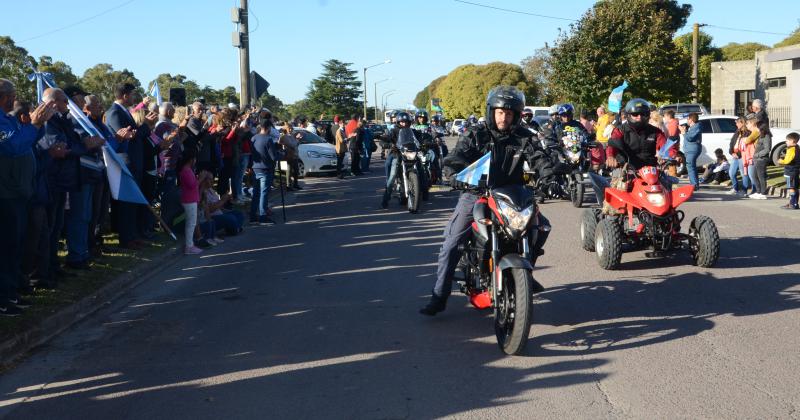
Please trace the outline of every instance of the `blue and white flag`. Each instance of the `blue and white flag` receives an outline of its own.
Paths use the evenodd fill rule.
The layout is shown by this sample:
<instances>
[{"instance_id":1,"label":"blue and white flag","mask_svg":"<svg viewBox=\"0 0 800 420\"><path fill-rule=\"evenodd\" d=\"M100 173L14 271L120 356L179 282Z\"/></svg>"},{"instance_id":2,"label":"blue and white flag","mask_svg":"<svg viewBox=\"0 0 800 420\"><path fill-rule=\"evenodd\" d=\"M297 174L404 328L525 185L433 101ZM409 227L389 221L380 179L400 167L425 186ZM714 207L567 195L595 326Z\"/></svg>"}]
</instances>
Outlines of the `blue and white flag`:
<instances>
[{"instance_id":1,"label":"blue and white flag","mask_svg":"<svg viewBox=\"0 0 800 420\"><path fill-rule=\"evenodd\" d=\"M111 147L106 145L102 148L112 197L116 200L148 205L148 201L146 200L127 167L121 159ZM91 135L103 138L109 141L94 125L84 113L71 99L67 98L70 115L80 124L83 129ZM57 88L50 73L37 73L28 76L29 80L36 78L38 102L42 102L44 87ZM42 89L38 90L41 85Z\"/></svg>"},{"instance_id":2,"label":"blue and white flag","mask_svg":"<svg viewBox=\"0 0 800 420\"><path fill-rule=\"evenodd\" d=\"M666 159L671 159L669 152L670 148L678 142L675 140L667 140L667 141L658 152L657 155L659 158Z\"/></svg>"},{"instance_id":3,"label":"blue and white flag","mask_svg":"<svg viewBox=\"0 0 800 420\"><path fill-rule=\"evenodd\" d=\"M163 101L161 96L159 87L156 79L152 82L152 86L148 94L150 96L156 97L156 101L159 107L161 106Z\"/></svg>"},{"instance_id":4,"label":"blue and white flag","mask_svg":"<svg viewBox=\"0 0 800 420\"><path fill-rule=\"evenodd\" d=\"M479 186L481 178L484 175L488 177L491 158L491 151L467 167L456 175L456 181L475 186Z\"/></svg>"},{"instance_id":5,"label":"blue and white flag","mask_svg":"<svg viewBox=\"0 0 800 420\"><path fill-rule=\"evenodd\" d=\"M608 112L619 113L621 108L623 92L629 86L626 79L622 84L614 88L609 96L608 101Z\"/></svg>"}]
</instances>

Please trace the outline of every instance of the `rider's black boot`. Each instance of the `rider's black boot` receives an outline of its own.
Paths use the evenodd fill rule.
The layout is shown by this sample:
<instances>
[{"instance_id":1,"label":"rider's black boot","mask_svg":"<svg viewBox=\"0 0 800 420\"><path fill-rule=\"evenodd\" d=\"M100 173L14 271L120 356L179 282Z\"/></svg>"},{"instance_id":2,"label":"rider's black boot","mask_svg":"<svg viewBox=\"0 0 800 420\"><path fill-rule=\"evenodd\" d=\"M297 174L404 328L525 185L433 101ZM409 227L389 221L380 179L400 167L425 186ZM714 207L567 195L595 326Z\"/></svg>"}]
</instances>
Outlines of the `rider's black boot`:
<instances>
[{"instance_id":1,"label":"rider's black boot","mask_svg":"<svg viewBox=\"0 0 800 420\"><path fill-rule=\"evenodd\" d=\"M438 297L434 294L432 294L430 302L424 307L419 310L420 314L431 316L435 316L436 314L445 310L447 298Z\"/></svg>"}]
</instances>

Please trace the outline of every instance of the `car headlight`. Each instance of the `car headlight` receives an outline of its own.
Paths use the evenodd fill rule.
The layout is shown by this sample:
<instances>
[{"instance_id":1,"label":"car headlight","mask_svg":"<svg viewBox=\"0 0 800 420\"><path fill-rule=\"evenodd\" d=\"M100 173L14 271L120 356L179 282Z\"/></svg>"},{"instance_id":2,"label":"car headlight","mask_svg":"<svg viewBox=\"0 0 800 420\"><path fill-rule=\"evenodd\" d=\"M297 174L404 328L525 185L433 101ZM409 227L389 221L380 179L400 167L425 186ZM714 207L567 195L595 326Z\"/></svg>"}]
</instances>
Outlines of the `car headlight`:
<instances>
[{"instance_id":1,"label":"car headlight","mask_svg":"<svg viewBox=\"0 0 800 420\"><path fill-rule=\"evenodd\" d=\"M403 151L403 156L408 160L415 160L417 157L417 152L413 151Z\"/></svg>"},{"instance_id":2,"label":"car headlight","mask_svg":"<svg viewBox=\"0 0 800 420\"><path fill-rule=\"evenodd\" d=\"M497 199L498 208L502 216L503 216L508 227L513 230L518 231L524 230L533 214L533 206L527 207L521 211L517 211L511 205Z\"/></svg>"},{"instance_id":3,"label":"car headlight","mask_svg":"<svg viewBox=\"0 0 800 420\"><path fill-rule=\"evenodd\" d=\"M320 153L316 151L307 151L307 156L311 158L320 158L322 157Z\"/></svg>"},{"instance_id":4,"label":"car headlight","mask_svg":"<svg viewBox=\"0 0 800 420\"><path fill-rule=\"evenodd\" d=\"M663 193L659 192L660 193L647 193L647 199L650 204L657 206L663 206L665 203L665 196Z\"/></svg>"}]
</instances>

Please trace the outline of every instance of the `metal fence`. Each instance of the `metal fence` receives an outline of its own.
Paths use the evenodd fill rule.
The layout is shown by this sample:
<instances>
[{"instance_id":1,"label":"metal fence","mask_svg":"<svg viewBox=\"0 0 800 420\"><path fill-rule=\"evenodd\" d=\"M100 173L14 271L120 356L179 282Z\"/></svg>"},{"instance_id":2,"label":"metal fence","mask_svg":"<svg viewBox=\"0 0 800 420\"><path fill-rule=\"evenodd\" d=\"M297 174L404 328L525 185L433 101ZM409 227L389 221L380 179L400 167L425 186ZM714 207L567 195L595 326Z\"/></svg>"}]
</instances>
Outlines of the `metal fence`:
<instances>
[{"instance_id":1,"label":"metal fence","mask_svg":"<svg viewBox=\"0 0 800 420\"><path fill-rule=\"evenodd\" d=\"M767 106L767 112L771 127L784 128L790 128L791 120L791 106L779 107ZM738 116L742 116L746 114L745 110L738 107L734 109L712 109L712 114L718 114Z\"/></svg>"}]
</instances>

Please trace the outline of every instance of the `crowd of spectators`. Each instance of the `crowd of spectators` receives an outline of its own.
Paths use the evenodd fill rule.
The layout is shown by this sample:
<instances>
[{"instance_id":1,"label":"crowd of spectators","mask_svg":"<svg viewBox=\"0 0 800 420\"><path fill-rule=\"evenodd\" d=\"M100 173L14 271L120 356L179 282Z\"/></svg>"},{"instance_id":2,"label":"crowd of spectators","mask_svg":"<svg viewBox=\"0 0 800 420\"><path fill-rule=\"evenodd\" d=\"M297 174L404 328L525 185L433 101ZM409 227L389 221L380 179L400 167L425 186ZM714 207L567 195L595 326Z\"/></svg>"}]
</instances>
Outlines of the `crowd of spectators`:
<instances>
[{"instance_id":1,"label":"crowd of spectators","mask_svg":"<svg viewBox=\"0 0 800 420\"><path fill-rule=\"evenodd\" d=\"M250 202L250 224L273 224L268 198L278 160L286 160L292 174L289 188L301 188L297 180L297 141L292 138L292 124L285 124L283 140L269 110L256 107L241 111L235 104L207 106L200 100L187 107L164 102L159 105L150 97L140 98L132 84L121 84L115 87L113 104L104 104L99 95L90 94L75 86L45 89L39 106L17 100L15 86L8 80L0 79L0 214L4 235L0 235L0 316L17 316L32 303L26 298L36 289L50 289L86 270L92 270L94 261L115 247L131 250L152 246L162 222L171 230L184 235L183 251L187 254L196 254L223 241L225 236L241 234L246 216L235 207ZM112 148L125 164L149 205L113 199L104 166L102 147ZM92 135L79 124L68 108L69 99L84 113L102 135ZM109 231L117 233L119 244L106 243ZM65 247L67 255L59 254Z\"/></svg>"}]
</instances>

